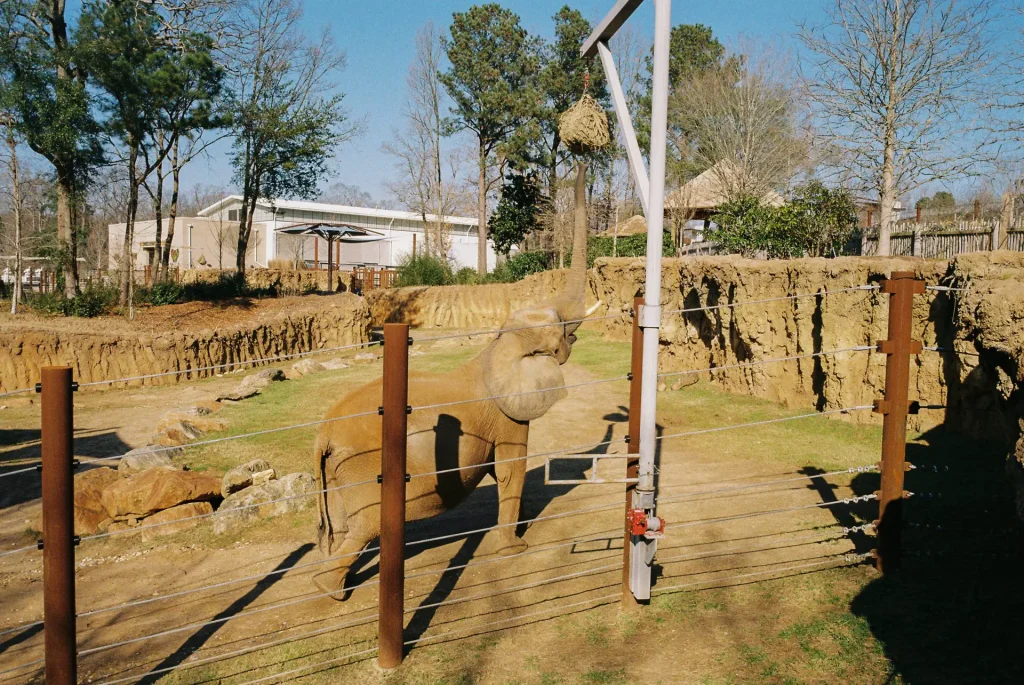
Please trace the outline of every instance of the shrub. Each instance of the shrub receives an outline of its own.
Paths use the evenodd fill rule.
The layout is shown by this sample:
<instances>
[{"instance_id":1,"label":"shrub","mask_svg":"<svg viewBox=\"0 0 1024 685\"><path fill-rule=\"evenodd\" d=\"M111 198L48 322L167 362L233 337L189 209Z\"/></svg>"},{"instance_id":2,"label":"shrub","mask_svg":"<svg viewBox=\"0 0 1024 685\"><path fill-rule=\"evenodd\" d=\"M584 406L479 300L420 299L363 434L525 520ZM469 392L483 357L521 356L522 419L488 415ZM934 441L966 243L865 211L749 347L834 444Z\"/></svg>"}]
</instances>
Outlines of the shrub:
<instances>
[{"instance_id":1,"label":"shrub","mask_svg":"<svg viewBox=\"0 0 1024 685\"><path fill-rule=\"evenodd\" d=\"M465 285L471 285L478 284L480 281L477 270L471 267L463 267L456 272L453 277L454 284Z\"/></svg>"},{"instance_id":2,"label":"shrub","mask_svg":"<svg viewBox=\"0 0 1024 685\"><path fill-rule=\"evenodd\" d=\"M155 282L147 294L146 301L155 306L180 303L184 300L185 290L183 286L170 280Z\"/></svg>"},{"instance_id":3,"label":"shrub","mask_svg":"<svg viewBox=\"0 0 1024 685\"><path fill-rule=\"evenodd\" d=\"M521 252L506 260L503 265L505 271L507 275L507 281L512 282L521 280L531 274L547 270L551 267L551 256L543 252Z\"/></svg>"},{"instance_id":4,"label":"shrub","mask_svg":"<svg viewBox=\"0 0 1024 685\"><path fill-rule=\"evenodd\" d=\"M406 255L397 266L398 275L396 281L396 286L401 287L421 285L445 285L452 281L451 271L446 261L430 256L418 256L414 259L411 255Z\"/></svg>"},{"instance_id":5,"label":"shrub","mask_svg":"<svg viewBox=\"0 0 1024 685\"><path fill-rule=\"evenodd\" d=\"M634 234L617 238L617 245L615 238L610 236L593 236L588 241L588 268L593 266L596 257L610 257L614 255L621 257L642 257L646 256L647 233ZM665 230L662 235L662 257L669 257L674 256L674 248L671 234Z\"/></svg>"},{"instance_id":6,"label":"shrub","mask_svg":"<svg viewBox=\"0 0 1024 685\"><path fill-rule=\"evenodd\" d=\"M28 298L27 303L31 309L41 314L85 317L90 318L111 313L117 305L119 292L116 285L106 285L100 284L90 286L76 297L68 299L59 292L50 292L33 295Z\"/></svg>"}]
</instances>

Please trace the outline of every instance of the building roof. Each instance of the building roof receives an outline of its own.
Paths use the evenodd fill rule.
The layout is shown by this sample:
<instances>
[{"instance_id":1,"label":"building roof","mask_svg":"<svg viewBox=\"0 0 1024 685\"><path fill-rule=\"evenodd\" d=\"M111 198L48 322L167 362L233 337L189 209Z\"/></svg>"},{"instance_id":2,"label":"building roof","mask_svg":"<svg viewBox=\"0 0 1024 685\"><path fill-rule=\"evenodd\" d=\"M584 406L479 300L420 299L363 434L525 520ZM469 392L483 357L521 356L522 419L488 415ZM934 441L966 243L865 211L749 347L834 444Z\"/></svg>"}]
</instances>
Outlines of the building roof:
<instances>
[{"instance_id":1,"label":"building roof","mask_svg":"<svg viewBox=\"0 0 1024 685\"><path fill-rule=\"evenodd\" d=\"M616 235L620 237L647 233L647 228L646 219L641 215L636 215L620 222L616 225L608 228L599 235L605 236L614 236Z\"/></svg>"},{"instance_id":2,"label":"building roof","mask_svg":"<svg viewBox=\"0 0 1024 685\"><path fill-rule=\"evenodd\" d=\"M423 216L419 213L397 210L391 210L324 203L307 201L287 200L274 200L258 199L256 205L265 208L274 207L287 210L319 212L333 214L340 214L391 219L418 220L423 221ZM242 201L242 195L229 195L210 206L198 211L199 216L206 216L218 211L227 204ZM457 225L472 226L478 226L478 219L469 217L446 216L442 218L445 223ZM437 221L436 215L427 214L427 221Z\"/></svg>"},{"instance_id":3,"label":"building roof","mask_svg":"<svg viewBox=\"0 0 1024 685\"><path fill-rule=\"evenodd\" d=\"M734 166L723 160L705 171L670 194L666 199L666 206L670 208L697 210L709 210L714 209L727 202L728 198L722 184L721 175L733 176L737 173ZM777 207L784 204L784 198L776 192L768 190L761 199L764 204Z\"/></svg>"}]
</instances>

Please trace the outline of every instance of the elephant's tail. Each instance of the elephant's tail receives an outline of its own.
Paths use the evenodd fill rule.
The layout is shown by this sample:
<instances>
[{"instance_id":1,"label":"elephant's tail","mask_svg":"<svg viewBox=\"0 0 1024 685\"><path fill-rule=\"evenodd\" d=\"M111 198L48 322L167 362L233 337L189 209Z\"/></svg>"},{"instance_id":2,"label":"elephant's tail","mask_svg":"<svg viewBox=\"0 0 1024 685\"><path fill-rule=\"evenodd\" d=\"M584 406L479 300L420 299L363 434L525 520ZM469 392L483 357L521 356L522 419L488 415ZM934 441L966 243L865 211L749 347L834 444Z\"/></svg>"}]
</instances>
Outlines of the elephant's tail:
<instances>
[{"instance_id":1,"label":"elephant's tail","mask_svg":"<svg viewBox=\"0 0 1024 685\"><path fill-rule=\"evenodd\" d=\"M317 475L320 494L318 500L319 516L318 535L320 550L328 556L348 531L346 510L339 490L330 490L338 485L332 475L328 475L328 461L332 453L330 442L326 436L318 435L314 445L314 459L317 466Z\"/></svg>"}]
</instances>

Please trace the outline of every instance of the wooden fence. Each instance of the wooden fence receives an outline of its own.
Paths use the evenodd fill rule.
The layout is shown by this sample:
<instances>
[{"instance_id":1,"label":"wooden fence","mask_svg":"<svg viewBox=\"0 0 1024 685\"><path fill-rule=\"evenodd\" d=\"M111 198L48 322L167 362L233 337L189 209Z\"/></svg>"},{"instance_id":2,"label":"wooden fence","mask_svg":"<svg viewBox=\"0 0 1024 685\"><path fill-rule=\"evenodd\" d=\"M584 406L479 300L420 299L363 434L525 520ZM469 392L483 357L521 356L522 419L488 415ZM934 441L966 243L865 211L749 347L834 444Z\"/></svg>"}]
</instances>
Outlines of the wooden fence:
<instances>
[{"instance_id":1,"label":"wooden fence","mask_svg":"<svg viewBox=\"0 0 1024 685\"><path fill-rule=\"evenodd\" d=\"M368 291L381 288L393 288L398 274L397 270L391 269L376 269L372 267L354 267L350 273L350 291L357 294L361 294Z\"/></svg>"},{"instance_id":2,"label":"wooden fence","mask_svg":"<svg viewBox=\"0 0 1024 685\"><path fill-rule=\"evenodd\" d=\"M926 258L948 259L960 254L990 251L994 249L1024 251L1024 230L1014 225L1009 231L1003 231L999 220L984 222L959 222L953 225L932 225L912 223L898 223L890 236L890 253L894 256L912 256ZM877 227L864 229L860 237L859 254L867 256L877 255Z\"/></svg>"}]
</instances>

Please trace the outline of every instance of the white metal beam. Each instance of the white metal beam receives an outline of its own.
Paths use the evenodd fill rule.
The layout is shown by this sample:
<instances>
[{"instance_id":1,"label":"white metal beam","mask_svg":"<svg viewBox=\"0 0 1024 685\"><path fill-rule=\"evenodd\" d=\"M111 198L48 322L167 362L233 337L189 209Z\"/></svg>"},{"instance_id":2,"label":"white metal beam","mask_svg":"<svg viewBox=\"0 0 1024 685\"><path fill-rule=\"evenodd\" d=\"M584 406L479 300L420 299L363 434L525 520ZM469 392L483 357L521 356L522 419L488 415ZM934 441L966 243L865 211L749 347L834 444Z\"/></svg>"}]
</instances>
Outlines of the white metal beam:
<instances>
[{"instance_id":1,"label":"white metal beam","mask_svg":"<svg viewBox=\"0 0 1024 685\"><path fill-rule=\"evenodd\" d=\"M581 56L586 57L593 56L599 42L607 42L640 5L643 0L618 0L610 12L604 17L584 43L581 50Z\"/></svg>"},{"instance_id":2,"label":"white metal beam","mask_svg":"<svg viewBox=\"0 0 1024 685\"><path fill-rule=\"evenodd\" d=\"M596 44L611 92L613 105L626 146L627 158L639 192L645 216L649 216L649 184L646 166L638 145L632 122L613 57L605 41L600 40Z\"/></svg>"}]
</instances>

